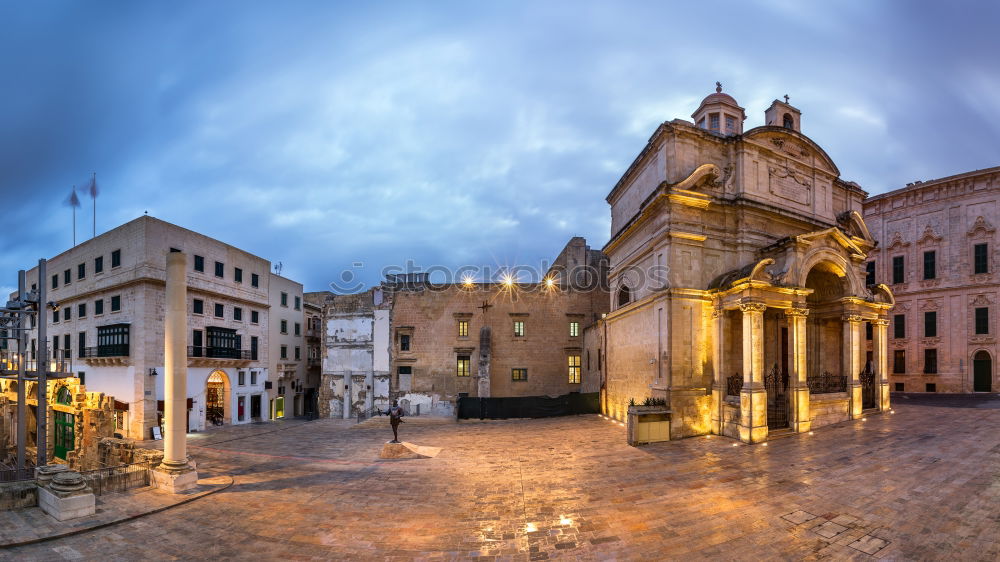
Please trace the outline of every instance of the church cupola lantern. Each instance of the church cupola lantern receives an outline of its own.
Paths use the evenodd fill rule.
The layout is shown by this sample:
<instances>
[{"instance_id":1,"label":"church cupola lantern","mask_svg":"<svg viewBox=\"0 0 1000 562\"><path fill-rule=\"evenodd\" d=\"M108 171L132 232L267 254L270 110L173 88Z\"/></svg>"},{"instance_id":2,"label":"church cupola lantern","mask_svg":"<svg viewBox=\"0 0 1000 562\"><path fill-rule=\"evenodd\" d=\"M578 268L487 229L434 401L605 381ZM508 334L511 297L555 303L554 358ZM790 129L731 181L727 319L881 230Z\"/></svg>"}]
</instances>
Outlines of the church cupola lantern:
<instances>
[{"instance_id":1,"label":"church cupola lantern","mask_svg":"<svg viewBox=\"0 0 1000 562\"><path fill-rule=\"evenodd\" d=\"M716 134L727 136L743 134L743 123L746 117L744 108L740 107L734 98L722 92L722 86L720 82L716 82L716 91L703 99L699 107L692 115L696 126Z\"/></svg>"},{"instance_id":2,"label":"church cupola lantern","mask_svg":"<svg viewBox=\"0 0 1000 562\"><path fill-rule=\"evenodd\" d=\"M801 112L796 108L788 103L790 96L784 95L784 102L776 99L772 102L771 106L765 111L765 124L769 126L777 126L801 132Z\"/></svg>"}]
</instances>

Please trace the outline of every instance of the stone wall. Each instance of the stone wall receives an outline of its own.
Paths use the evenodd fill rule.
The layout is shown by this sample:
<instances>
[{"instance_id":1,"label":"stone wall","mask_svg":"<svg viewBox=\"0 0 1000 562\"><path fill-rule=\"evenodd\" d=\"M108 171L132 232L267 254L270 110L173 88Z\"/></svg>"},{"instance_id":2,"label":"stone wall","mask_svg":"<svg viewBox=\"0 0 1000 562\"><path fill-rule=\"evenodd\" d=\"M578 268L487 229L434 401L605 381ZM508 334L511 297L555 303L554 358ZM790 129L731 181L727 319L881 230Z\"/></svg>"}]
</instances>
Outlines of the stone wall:
<instances>
[{"instance_id":1,"label":"stone wall","mask_svg":"<svg viewBox=\"0 0 1000 562\"><path fill-rule=\"evenodd\" d=\"M811 394L810 398L811 428L816 428L836 423L850 419L849 410L849 400L848 393Z\"/></svg>"}]
</instances>

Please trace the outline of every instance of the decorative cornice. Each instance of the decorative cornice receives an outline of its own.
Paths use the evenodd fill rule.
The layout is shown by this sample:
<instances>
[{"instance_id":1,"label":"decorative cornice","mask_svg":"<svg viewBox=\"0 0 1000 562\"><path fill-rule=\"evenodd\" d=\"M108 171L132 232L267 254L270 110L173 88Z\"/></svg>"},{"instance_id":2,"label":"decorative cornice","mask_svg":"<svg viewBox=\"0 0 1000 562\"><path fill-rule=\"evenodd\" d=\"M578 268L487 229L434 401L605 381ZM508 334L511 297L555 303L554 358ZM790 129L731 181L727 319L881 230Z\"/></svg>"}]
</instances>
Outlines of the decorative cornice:
<instances>
[{"instance_id":1,"label":"decorative cornice","mask_svg":"<svg viewBox=\"0 0 1000 562\"><path fill-rule=\"evenodd\" d=\"M978 216L975 220L973 225L966 235L971 237L979 235L985 236L986 235L990 235L994 233L996 229L982 216Z\"/></svg>"},{"instance_id":2,"label":"decorative cornice","mask_svg":"<svg viewBox=\"0 0 1000 562\"><path fill-rule=\"evenodd\" d=\"M739 305L740 310L744 313L763 313L767 308L765 304L760 302L741 302Z\"/></svg>"},{"instance_id":3,"label":"decorative cornice","mask_svg":"<svg viewBox=\"0 0 1000 562\"><path fill-rule=\"evenodd\" d=\"M863 316L856 314L846 314L842 316L842 321L854 324L855 323L860 323L865 320Z\"/></svg>"},{"instance_id":4,"label":"decorative cornice","mask_svg":"<svg viewBox=\"0 0 1000 562\"><path fill-rule=\"evenodd\" d=\"M789 308L785 310L785 315L789 317L805 317L809 315L809 309L803 308Z\"/></svg>"}]
</instances>

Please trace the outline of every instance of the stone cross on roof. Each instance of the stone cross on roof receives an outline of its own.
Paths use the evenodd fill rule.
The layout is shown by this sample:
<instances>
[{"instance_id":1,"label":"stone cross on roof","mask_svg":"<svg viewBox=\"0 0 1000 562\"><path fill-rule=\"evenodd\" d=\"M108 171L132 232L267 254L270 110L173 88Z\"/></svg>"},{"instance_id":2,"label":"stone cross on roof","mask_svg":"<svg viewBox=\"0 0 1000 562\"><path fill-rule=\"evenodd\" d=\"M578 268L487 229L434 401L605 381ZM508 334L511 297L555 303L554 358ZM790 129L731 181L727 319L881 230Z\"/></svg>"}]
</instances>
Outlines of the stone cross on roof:
<instances>
[{"instance_id":1,"label":"stone cross on roof","mask_svg":"<svg viewBox=\"0 0 1000 562\"><path fill-rule=\"evenodd\" d=\"M789 97L786 93L784 96L784 99L786 104L789 103Z\"/></svg>"},{"instance_id":2,"label":"stone cross on roof","mask_svg":"<svg viewBox=\"0 0 1000 562\"><path fill-rule=\"evenodd\" d=\"M720 82L718 80L716 83L716 91L717 93L721 93L722 91L722 86Z\"/></svg>"}]
</instances>

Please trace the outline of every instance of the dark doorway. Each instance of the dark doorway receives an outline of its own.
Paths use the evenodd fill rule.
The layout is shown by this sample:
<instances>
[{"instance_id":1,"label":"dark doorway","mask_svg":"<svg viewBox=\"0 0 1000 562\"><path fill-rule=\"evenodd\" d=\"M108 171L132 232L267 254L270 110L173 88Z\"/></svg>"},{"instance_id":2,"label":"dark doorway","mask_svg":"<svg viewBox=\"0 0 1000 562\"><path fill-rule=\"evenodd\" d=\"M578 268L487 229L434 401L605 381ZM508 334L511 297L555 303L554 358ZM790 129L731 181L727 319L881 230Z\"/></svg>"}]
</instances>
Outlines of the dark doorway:
<instances>
[{"instance_id":1,"label":"dark doorway","mask_svg":"<svg viewBox=\"0 0 1000 562\"><path fill-rule=\"evenodd\" d=\"M261 415L261 395L252 395L250 405L250 415L252 421L260 421Z\"/></svg>"},{"instance_id":2,"label":"dark doorway","mask_svg":"<svg viewBox=\"0 0 1000 562\"><path fill-rule=\"evenodd\" d=\"M872 363L868 361L864 369L859 376L861 385L862 395L862 408L865 409L877 408L878 406L876 379Z\"/></svg>"},{"instance_id":3,"label":"dark doorway","mask_svg":"<svg viewBox=\"0 0 1000 562\"><path fill-rule=\"evenodd\" d=\"M777 363L765 376L764 382L767 399L767 423L768 429L779 429L789 427L789 415L787 386L788 380L787 371L782 371Z\"/></svg>"},{"instance_id":4,"label":"dark doorway","mask_svg":"<svg viewBox=\"0 0 1000 562\"><path fill-rule=\"evenodd\" d=\"M973 377L974 375L973 388L974 392L992 392L992 361L988 352L981 350L974 355L973 362Z\"/></svg>"}]
</instances>

